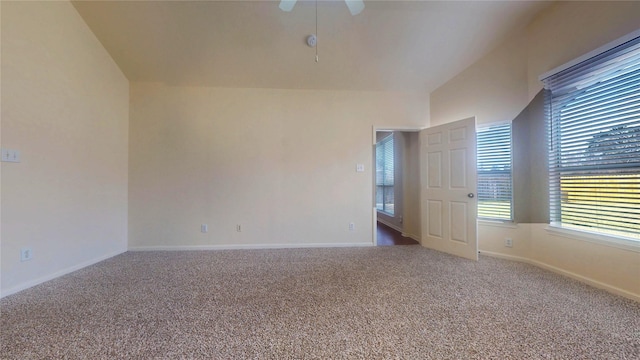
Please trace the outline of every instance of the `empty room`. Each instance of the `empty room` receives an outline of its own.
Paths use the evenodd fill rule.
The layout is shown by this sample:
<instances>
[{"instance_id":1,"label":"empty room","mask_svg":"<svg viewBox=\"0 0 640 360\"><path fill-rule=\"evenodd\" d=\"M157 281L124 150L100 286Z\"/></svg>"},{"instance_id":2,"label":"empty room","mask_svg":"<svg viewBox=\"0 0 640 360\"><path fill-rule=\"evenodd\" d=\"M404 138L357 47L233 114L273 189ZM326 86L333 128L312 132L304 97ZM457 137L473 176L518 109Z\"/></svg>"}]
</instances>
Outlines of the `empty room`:
<instances>
[{"instance_id":1,"label":"empty room","mask_svg":"<svg viewBox=\"0 0 640 360\"><path fill-rule=\"evenodd\" d=\"M4 359L570 359L640 359L640 1L376 1L372 0L156 1L1 1L0 6L0 357Z\"/></svg>"}]
</instances>

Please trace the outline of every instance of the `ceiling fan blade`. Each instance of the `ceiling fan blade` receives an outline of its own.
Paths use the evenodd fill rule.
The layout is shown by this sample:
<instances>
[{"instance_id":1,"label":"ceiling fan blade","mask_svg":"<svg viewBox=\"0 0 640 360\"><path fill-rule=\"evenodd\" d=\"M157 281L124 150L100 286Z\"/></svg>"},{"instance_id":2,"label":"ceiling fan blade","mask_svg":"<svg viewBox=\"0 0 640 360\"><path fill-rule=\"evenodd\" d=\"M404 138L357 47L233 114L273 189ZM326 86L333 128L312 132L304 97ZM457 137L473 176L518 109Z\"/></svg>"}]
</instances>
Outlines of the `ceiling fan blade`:
<instances>
[{"instance_id":1,"label":"ceiling fan blade","mask_svg":"<svg viewBox=\"0 0 640 360\"><path fill-rule=\"evenodd\" d=\"M295 5L297 0L281 0L280 3L279 8L284 11L289 12L292 10Z\"/></svg>"},{"instance_id":2,"label":"ceiling fan blade","mask_svg":"<svg viewBox=\"0 0 640 360\"><path fill-rule=\"evenodd\" d=\"M365 6L363 0L345 0L345 2L351 14L354 16L358 14L363 10Z\"/></svg>"}]
</instances>

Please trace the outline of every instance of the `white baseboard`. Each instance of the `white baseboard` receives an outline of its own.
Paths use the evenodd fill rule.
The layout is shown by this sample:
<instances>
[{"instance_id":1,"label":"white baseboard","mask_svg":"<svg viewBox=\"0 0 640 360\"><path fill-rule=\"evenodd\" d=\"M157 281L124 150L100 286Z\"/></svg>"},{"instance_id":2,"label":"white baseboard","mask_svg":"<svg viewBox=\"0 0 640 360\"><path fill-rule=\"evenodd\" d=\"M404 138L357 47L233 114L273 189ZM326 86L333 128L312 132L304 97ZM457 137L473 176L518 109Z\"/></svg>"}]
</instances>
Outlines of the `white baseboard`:
<instances>
[{"instance_id":1,"label":"white baseboard","mask_svg":"<svg viewBox=\"0 0 640 360\"><path fill-rule=\"evenodd\" d=\"M401 233L402 236L410 238L418 242L418 243L422 243L421 242L420 238L415 235L403 232L403 229L396 225L390 223L379 218L378 217L377 221L384 225L389 227Z\"/></svg>"},{"instance_id":2,"label":"white baseboard","mask_svg":"<svg viewBox=\"0 0 640 360\"><path fill-rule=\"evenodd\" d=\"M384 225L385 225L401 233L403 232L402 228L389 222L384 220L379 217L378 217L377 221Z\"/></svg>"},{"instance_id":3,"label":"white baseboard","mask_svg":"<svg viewBox=\"0 0 640 360\"><path fill-rule=\"evenodd\" d=\"M4 291L0 294L0 298L14 294L32 287L54 279L63 276L81 269L95 264L110 258L121 254L126 252L126 250L121 250L98 257L67 268L61 270L47 275L43 277L32 280L19 285L8 289Z\"/></svg>"},{"instance_id":4,"label":"white baseboard","mask_svg":"<svg viewBox=\"0 0 640 360\"><path fill-rule=\"evenodd\" d=\"M402 233L400 234L404 237L407 237L412 239L416 241L421 244L421 241L419 237L415 235L406 233Z\"/></svg>"},{"instance_id":5,"label":"white baseboard","mask_svg":"<svg viewBox=\"0 0 640 360\"><path fill-rule=\"evenodd\" d=\"M246 244L228 245L224 244L220 245L196 245L174 246L146 246L130 247L128 251L189 251L212 250L233 250L266 249L283 249L306 248L333 248L356 247L373 247L372 243L369 242L365 243L303 243L281 244Z\"/></svg>"},{"instance_id":6,"label":"white baseboard","mask_svg":"<svg viewBox=\"0 0 640 360\"><path fill-rule=\"evenodd\" d=\"M530 264L573 279L604 290L612 293L635 301L640 302L640 294L636 294L601 282L560 268L538 261L522 257L509 255L493 252L480 250L480 253L488 256L510 260L522 262Z\"/></svg>"}]
</instances>

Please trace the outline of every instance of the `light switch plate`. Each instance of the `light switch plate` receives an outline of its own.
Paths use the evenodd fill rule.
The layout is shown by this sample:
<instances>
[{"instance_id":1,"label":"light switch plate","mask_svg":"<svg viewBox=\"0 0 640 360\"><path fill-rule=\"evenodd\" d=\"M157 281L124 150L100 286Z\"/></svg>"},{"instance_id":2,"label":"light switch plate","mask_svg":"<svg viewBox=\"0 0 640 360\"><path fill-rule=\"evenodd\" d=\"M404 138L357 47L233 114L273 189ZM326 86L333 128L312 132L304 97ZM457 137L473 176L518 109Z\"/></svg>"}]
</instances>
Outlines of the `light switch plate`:
<instances>
[{"instance_id":1,"label":"light switch plate","mask_svg":"<svg viewBox=\"0 0 640 360\"><path fill-rule=\"evenodd\" d=\"M21 248L20 251L20 261L22 262L31 260L33 256L31 248Z\"/></svg>"},{"instance_id":2,"label":"light switch plate","mask_svg":"<svg viewBox=\"0 0 640 360\"><path fill-rule=\"evenodd\" d=\"M356 167L356 171L359 172L363 172L365 171L364 164L357 164Z\"/></svg>"},{"instance_id":3,"label":"light switch plate","mask_svg":"<svg viewBox=\"0 0 640 360\"><path fill-rule=\"evenodd\" d=\"M6 149L4 148L1 150L2 154L2 162L12 162L19 163L20 161L20 153L18 150L10 149Z\"/></svg>"}]
</instances>

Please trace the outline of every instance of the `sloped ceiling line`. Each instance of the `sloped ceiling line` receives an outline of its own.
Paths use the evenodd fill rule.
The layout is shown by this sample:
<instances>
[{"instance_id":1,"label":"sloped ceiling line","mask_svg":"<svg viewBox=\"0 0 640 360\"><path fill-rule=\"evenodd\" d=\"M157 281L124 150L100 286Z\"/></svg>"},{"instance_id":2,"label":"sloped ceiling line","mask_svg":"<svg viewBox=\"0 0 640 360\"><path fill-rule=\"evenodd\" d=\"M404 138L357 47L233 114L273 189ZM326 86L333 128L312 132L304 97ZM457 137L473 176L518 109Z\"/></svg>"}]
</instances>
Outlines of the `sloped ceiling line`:
<instances>
[{"instance_id":1,"label":"sloped ceiling line","mask_svg":"<svg viewBox=\"0 0 640 360\"><path fill-rule=\"evenodd\" d=\"M300 0L292 12L281 12L276 1L73 1L74 6L120 67L130 81L160 82L177 85L227 87L431 92L497 46L515 28L525 25L550 2L540 1L433 1L413 2L391 1L367 1L363 12L353 17L344 7L344 0L318 2L318 20L321 26L322 62L312 62L315 50L305 45L306 37L314 32L315 5L313 1Z\"/></svg>"}]
</instances>

